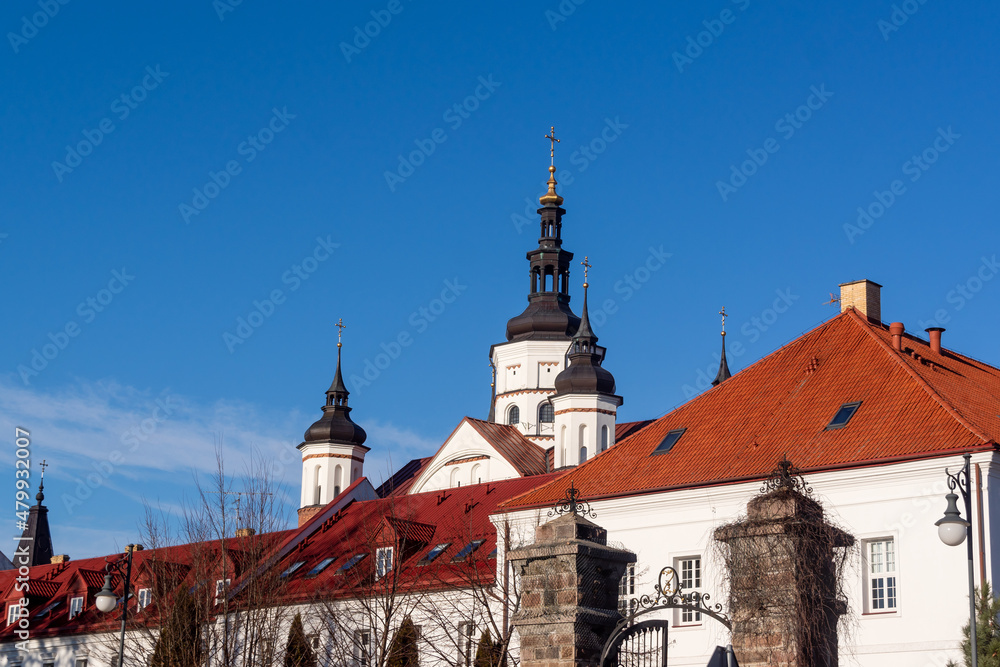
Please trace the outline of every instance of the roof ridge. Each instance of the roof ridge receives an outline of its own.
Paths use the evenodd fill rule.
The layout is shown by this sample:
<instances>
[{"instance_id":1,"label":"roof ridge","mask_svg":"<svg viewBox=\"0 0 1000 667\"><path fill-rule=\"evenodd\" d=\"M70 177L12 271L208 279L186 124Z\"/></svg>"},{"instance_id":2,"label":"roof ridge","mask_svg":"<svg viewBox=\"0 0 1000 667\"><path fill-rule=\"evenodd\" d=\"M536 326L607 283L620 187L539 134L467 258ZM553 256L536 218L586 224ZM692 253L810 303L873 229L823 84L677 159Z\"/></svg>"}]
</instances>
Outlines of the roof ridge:
<instances>
[{"instance_id":1,"label":"roof ridge","mask_svg":"<svg viewBox=\"0 0 1000 667\"><path fill-rule=\"evenodd\" d=\"M491 441L489 435L482 430L488 425L491 427L504 427L502 430L509 434L515 434L520 440L520 441L529 445L540 452L544 460L546 449L528 439L515 426L504 424L500 424L466 416L464 420L469 422L472 427L486 440L488 441L499 454L519 472L521 467L501 446Z\"/></svg>"},{"instance_id":2,"label":"roof ridge","mask_svg":"<svg viewBox=\"0 0 1000 667\"><path fill-rule=\"evenodd\" d=\"M970 422L919 374L908 364L904 361L901 355L873 331L872 324L862 319L854 308L847 311L855 323L859 326L898 364L905 370L926 393L960 424L975 436L979 437L984 444L993 441L986 435Z\"/></svg>"}]
</instances>

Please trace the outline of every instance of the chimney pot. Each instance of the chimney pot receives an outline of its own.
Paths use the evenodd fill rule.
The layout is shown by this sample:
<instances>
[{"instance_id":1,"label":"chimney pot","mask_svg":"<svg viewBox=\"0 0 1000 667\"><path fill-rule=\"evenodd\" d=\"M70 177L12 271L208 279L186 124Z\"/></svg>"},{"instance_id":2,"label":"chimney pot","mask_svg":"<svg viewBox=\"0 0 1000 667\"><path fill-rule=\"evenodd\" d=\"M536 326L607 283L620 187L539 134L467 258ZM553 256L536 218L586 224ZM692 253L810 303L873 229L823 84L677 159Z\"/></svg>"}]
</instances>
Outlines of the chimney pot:
<instances>
[{"instance_id":1,"label":"chimney pot","mask_svg":"<svg viewBox=\"0 0 1000 667\"><path fill-rule=\"evenodd\" d=\"M880 296L881 285L866 279L840 284L840 295L841 313L845 312L849 308L853 308L870 320L879 323L881 322Z\"/></svg>"},{"instance_id":2,"label":"chimney pot","mask_svg":"<svg viewBox=\"0 0 1000 667\"><path fill-rule=\"evenodd\" d=\"M902 336L905 331L905 327L903 323L899 322L895 322L890 324L889 330L892 337L892 346L896 351L901 351L902 347Z\"/></svg>"},{"instance_id":3,"label":"chimney pot","mask_svg":"<svg viewBox=\"0 0 1000 667\"><path fill-rule=\"evenodd\" d=\"M57 564L66 563L70 561L70 555L60 554L62 555L55 555L51 557L50 562L52 564Z\"/></svg>"},{"instance_id":4,"label":"chimney pot","mask_svg":"<svg viewBox=\"0 0 1000 667\"><path fill-rule=\"evenodd\" d=\"M941 339L942 334L946 329L942 327L932 327L925 329L929 336L929 343L932 351L938 354L942 354Z\"/></svg>"}]
</instances>

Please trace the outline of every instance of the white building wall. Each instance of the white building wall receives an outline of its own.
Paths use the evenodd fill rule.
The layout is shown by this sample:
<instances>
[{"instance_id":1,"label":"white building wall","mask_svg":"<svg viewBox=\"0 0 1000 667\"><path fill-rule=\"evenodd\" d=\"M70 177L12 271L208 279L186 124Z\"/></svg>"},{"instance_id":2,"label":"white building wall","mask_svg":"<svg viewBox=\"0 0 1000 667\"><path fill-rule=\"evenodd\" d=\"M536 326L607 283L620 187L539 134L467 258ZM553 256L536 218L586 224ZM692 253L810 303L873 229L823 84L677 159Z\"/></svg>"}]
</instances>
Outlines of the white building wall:
<instances>
[{"instance_id":1,"label":"white building wall","mask_svg":"<svg viewBox=\"0 0 1000 667\"><path fill-rule=\"evenodd\" d=\"M859 547L846 574L852 629L839 643L842 667L943 667L949 659L962 664L958 649L963 625L969 621L966 546L948 547L938 539L935 523L944 513L946 488L945 467L955 471L963 464L960 456L809 475L807 480L829 519L861 541L891 537L896 543L898 607L889 613L872 613L866 606L866 574ZM636 594L652 593L660 570L683 556L701 555L703 564L703 590L726 607L726 595L720 584L720 562L712 547L713 529L744 516L747 502L761 491L760 482L652 494L592 502L597 523L608 530L608 541L637 552ZM727 630L708 618L699 625L671 629L670 665L705 665L715 646L729 643ZM995 486L1000 479L1000 457L987 453L973 455L973 463L980 462L984 472L984 518L988 574L995 569L989 545L997 539L990 525L998 501L987 502L988 481ZM530 543L539 520L539 509L509 515L522 543Z\"/></svg>"},{"instance_id":2,"label":"white building wall","mask_svg":"<svg viewBox=\"0 0 1000 667\"><path fill-rule=\"evenodd\" d=\"M555 412L555 422L556 434L554 456L554 464L556 468L579 465L581 461L581 447L586 447L586 459L590 459L613 444L617 410L619 402L609 397L593 395L569 394L553 396L552 402ZM602 431L607 427L607 447L602 448Z\"/></svg>"},{"instance_id":3,"label":"white building wall","mask_svg":"<svg viewBox=\"0 0 1000 667\"><path fill-rule=\"evenodd\" d=\"M504 480L520 477L518 470L494 449L470 423L464 421L437 453L427 469L423 471L407 493L419 493L463 486L475 483Z\"/></svg>"}]
</instances>

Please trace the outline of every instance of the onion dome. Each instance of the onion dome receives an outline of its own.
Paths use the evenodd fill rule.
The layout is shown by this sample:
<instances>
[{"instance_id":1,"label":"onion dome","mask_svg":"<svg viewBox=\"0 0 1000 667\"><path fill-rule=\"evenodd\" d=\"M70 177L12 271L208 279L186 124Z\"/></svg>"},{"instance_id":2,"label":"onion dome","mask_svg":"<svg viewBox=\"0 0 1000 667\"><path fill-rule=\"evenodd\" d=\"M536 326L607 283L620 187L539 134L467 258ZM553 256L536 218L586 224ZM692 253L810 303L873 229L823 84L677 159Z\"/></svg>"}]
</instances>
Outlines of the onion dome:
<instances>
[{"instance_id":1,"label":"onion dome","mask_svg":"<svg viewBox=\"0 0 1000 667\"><path fill-rule=\"evenodd\" d=\"M308 428L304 435L304 443L313 443L333 441L339 443L358 445L363 445L367 437L366 432L350 418L351 409L348 405L349 393L343 380L341 369L341 350L342 344L338 341L337 348L337 364L335 376L331 385L326 394L327 398L322 417Z\"/></svg>"},{"instance_id":2,"label":"onion dome","mask_svg":"<svg viewBox=\"0 0 1000 667\"><path fill-rule=\"evenodd\" d=\"M584 302L581 321L577 332L573 337L568 354L569 366L558 374L554 382L556 394L599 394L614 395L616 388L615 380L612 374L601 366L605 350L597 345L598 337L593 333L589 321L587 291L589 285L584 282Z\"/></svg>"}]
</instances>

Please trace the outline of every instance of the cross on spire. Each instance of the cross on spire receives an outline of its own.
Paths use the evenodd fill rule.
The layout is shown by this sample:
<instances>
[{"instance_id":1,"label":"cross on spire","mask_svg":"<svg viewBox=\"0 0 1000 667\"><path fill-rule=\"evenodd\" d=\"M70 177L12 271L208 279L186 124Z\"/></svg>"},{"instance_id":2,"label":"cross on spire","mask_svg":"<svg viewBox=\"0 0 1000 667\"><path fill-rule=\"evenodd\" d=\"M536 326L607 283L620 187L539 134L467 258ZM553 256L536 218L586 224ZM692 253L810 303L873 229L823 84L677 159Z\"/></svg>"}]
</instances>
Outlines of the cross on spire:
<instances>
[{"instance_id":1,"label":"cross on spire","mask_svg":"<svg viewBox=\"0 0 1000 667\"><path fill-rule=\"evenodd\" d=\"M723 306L721 311L719 311L719 315L721 315L722 325L722 333L725 334L725 325L726 319L728 316L726 312L725 307Z\"/></svg>"},{"instance_id":2,"label":"cross on spire","mask_svg":"<svg viewBox=\"0 0 1000 667\"><path fill-rule=\"evenodd\" d=\"M593 265L589 263L589 256L585 256L585 260L580 263L584 268L584 282L583 286L585 289L589 287L588 281L589 273L589 268L592 268Z\"/></svg>"},{"instance_id":3,"label":"cross on spire","mask_svg":"<svg viewBox=\"0 0 1000 667\"><path fill-rule=\"evenodd\" d=\"M337 344L338 348L342 347L342 336L343 330L347 327L343 323L342 318L339 318L337 324L335 325L338 329L338 342Z\"/></svg>"},{"instance_id":4,"label":"cross on spire","mask_svg":"<svg viewBox=\"0 0 1000 667\"><path fill-rule=\"evenodd\" d=\"M44 458L40 465L41 471L41 477L43 478L44 476L45 468L49 466L49 464L47 464L45 459Z\"/></svg>"},{"instance_id":5,"label":"cross on spire","mask_svg":"<svg viewBox=\"0 0 1000 667\"><path fill-rule=\"evenodd\" d=\"M554 126L550 126L550 134L545 135L545 138L550 140L551 145L550 148L550 154L551 166L554 166L554 149L555 143L559 143L561 141L555 137Z\"/></svg>"}]
</instances>

